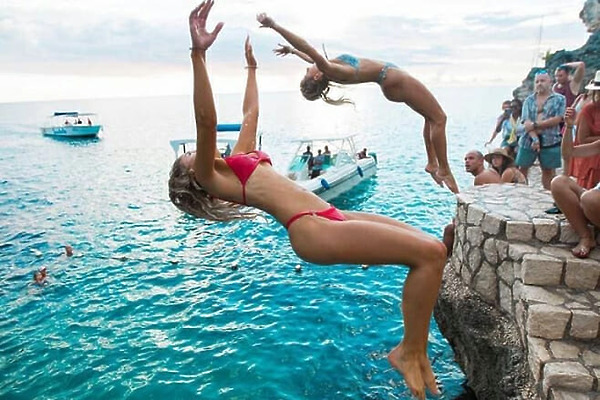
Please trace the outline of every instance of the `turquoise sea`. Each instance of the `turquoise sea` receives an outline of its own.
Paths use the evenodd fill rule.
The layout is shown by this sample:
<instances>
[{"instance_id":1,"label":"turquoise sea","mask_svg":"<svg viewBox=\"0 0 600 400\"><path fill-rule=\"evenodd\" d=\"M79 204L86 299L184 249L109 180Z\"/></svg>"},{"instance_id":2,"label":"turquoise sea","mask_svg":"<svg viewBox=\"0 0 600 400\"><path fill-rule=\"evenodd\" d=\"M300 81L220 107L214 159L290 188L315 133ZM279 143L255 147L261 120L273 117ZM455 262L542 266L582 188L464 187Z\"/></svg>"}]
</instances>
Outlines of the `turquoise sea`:
<instances>
[{"instance_id":1,"label":"turquoise sea","mask_svg":"<svg viewBox=\"0 0 600 400\"><path fill-rule=\"evenodd\" d=\"M0 399L404 399L410 397L401 377L387 365L386 355L404 335L400 308L406 268L400 265L363 269L358 265L315 266L302 261L291 250L284 228L268 217L236 223L211 223L184 216L169 203L166 184L173 155L168 139L194 136L190 96L112 99L0 104ZM345 92L356 101L356 107L337 107L303 101L299 93L262 93L260 126L264 150L271 154L275 167L283 171L296 146L290 141L296 137L358 134L357 144L377 153L380 164L377 176L333 202L338 208L381 213L410 223L437 237L454 214L455 198L449 191L437 187L422 170L425 164L421 118L404 105L387 102L375 87ZM482 150L505 98L510 98L510 87L433 89L448 114L449 157L458 181L463 188L473 180L463 170L463 154L472 147ZM98 140L59 140L42 136L39 130L47 115L60 109L98 112L106 129ZM463 392L464 375L453 360L454 354L433 320L429 338L429 353L444 391L443 399L454 399ZM241 114L241 94L216 96L220 122L238 122ZM44 265L48 270L48 284L42 287L32 284L32 273ZM65 258L63 246L72 245L75 256Z\"/></svg>"}]
</instances>

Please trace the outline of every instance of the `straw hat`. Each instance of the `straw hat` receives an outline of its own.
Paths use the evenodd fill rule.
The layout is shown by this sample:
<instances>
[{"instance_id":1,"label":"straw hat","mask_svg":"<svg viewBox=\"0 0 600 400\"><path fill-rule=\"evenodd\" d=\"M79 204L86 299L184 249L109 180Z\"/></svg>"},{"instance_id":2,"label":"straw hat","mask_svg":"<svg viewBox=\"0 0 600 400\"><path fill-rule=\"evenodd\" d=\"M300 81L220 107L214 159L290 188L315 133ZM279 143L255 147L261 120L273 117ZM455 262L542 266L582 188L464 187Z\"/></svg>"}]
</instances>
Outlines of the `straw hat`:
<instances>
[{"instance_id":1,"label":"straw hat","mask_svg":"<svg viewBox=\"0 0 600 400\"><path fill-rule=\"evenodd\" d=\"M585 87L586 90L600 90L600 70L598 71L596 71L595 77L593 81Z\"/></svg>"},{"instance_id":2,"label":"straw hat","mask_svg":"<svg viewBox=\"0 0 600 400\"><path fill-rule=\"evenodd\" d=\"M511 162L513 162L513 157L511 157L505 149L501 148L497 148L492 151L484 156L485 161L491 164L491 160L493 155L499 155L504 157L510 161Z\"/></svg>"}]
</instances>

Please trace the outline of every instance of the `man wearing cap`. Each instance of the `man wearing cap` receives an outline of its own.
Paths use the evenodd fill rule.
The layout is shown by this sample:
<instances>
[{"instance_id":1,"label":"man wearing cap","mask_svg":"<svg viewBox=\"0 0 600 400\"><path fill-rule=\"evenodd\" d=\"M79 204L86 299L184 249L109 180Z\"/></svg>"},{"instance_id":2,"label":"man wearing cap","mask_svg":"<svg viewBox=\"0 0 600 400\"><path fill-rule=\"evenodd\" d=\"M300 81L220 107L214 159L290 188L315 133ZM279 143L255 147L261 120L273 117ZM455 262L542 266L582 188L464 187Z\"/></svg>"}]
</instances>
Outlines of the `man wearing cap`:
<instances>
[{"instance_id":1,"label":"man wearing cap","mask_svg":"<svg viewBox=\"0 0 600 400\"><path fill-rule=\"evenodd\" d=\"M519 148L516 160L516 164L526 178L529 169L538 157L542 171L542 184L545 189L550 190L550 183L555 174L555 170L561 166L561 153L560 149L561 137L559 125L562 121L566 105L565 96L555 93L551 89L551 79L547 71L542 70L535 74L534 92L527 97L523 104L522 120L524 121L525 133L519 140Z\"/></svg>"},{"instance_id":2,"label":"man wearing cap","mask_svg":"<svg viewBox=\"0 0 600 400\"><path fill-rule=\"evenodd\" d=\"M562 94L566 100L566 107L571 107L575 100L581 88L585 73L585 62L580 61L561 64L555 71L555 76L556 82L553 87L552 90L556 93Z\"/></svg>"}]
</instances>

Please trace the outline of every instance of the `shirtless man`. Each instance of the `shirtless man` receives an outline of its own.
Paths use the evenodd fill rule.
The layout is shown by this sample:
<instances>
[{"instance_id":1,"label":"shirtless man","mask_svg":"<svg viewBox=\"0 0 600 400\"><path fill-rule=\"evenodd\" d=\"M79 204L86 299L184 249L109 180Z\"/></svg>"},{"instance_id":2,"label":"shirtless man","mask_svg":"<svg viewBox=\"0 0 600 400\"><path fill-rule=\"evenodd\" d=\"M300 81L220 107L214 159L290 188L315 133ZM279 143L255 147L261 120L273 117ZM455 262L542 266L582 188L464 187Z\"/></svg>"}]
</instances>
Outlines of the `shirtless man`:
<instances>
[{"instance_id":1,"label":"shirtless man","mask_svg":"<svg viewBox=\"0 0 600 400\"><path fill-rule=\"evenodd\" d=\"M484 166L484 156L480 151L472 150L465 154L464 159L465 167L465 171L472 174L475 177L473 185L475 186L494 183L501 183L501 178L499 174L492 169L486 169ZM447 249L447 254L449 258L452 254L454 238L455 223L453 221L445 227L443 235L443 242Z\"/></svg>"}]
</instances>

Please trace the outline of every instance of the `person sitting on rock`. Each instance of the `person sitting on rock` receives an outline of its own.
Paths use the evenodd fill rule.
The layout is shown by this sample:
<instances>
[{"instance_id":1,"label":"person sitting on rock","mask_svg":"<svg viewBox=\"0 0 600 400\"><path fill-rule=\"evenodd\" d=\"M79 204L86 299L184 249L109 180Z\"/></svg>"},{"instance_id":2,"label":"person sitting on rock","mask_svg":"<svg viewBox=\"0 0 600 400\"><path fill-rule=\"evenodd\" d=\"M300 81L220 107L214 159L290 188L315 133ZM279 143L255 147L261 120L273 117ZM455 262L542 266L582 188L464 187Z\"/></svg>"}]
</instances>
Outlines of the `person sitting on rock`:
<instances>
[{"instance_id":1,"label":"person sitting on rock","mask_svg":"<svg viewBox=\"0 0 600 400\"><path fill-rule=\"evenodd\" d=\"M586 190L579 186L574 180L563 174L554 178L551 183L551 191L555 202L562 211L573 229L578 235L580 239L576 247L572 250L572 254L579 258L587 258L596 245L596 241L588 224L591 223L600 228L600 182L592 189ZM573 146L572 131L575 113L573 108L567 108L565 115L565 134L561 145L564 162L568 166L568 160L572 157L587 157L600 154L600 139L590 143ZM600 80L596 89L600 91Z\"/></svg>"}]
</instances>

